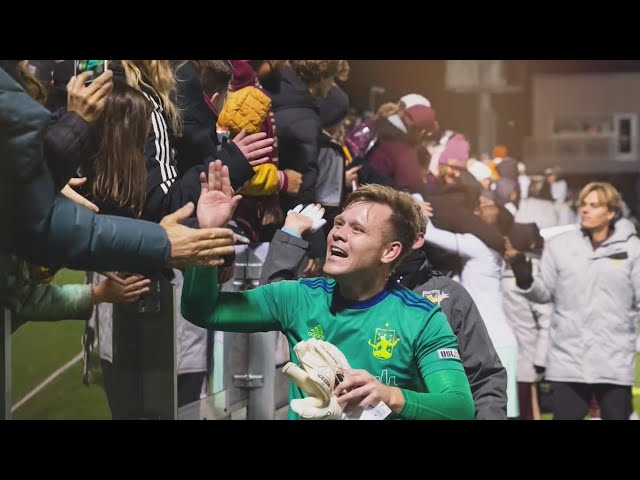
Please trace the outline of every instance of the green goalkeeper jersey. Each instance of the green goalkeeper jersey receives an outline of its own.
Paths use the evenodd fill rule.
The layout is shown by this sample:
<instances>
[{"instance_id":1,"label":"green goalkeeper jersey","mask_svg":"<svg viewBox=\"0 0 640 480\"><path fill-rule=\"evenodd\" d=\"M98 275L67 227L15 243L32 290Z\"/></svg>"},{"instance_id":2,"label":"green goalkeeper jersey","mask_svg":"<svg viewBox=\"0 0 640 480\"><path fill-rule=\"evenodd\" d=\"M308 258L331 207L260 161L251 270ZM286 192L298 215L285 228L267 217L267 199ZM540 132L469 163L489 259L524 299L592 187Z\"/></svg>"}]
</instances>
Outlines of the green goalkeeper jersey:
<instances>
[{"instance_id":1,"label":"green goalkeeper jersey","mask_svg":"<svg viewBox=\"0 0 640 480\"><path fill-rule=\"evenodd\" d=\"M376 377L381 383L416 392L426 392L424 379L427 375L444 370L464 371L457 348L457 341L446 318L439 307L402 286L394 284L367 301L350 301L341 297L336 281L320 278L277 282L244 292L217 292L217 268L195 267L185 272L182 299L182 315L190 321L207 329L238 332L282 331L289 340L291 360L298 363L293 348L299 341L314 338L330 342L342 351L353 369L364 369ZM290 381L290 399L304 397L303 392ZM290 418L297 417L290 409Z\"/></svg>"}]
</instances>

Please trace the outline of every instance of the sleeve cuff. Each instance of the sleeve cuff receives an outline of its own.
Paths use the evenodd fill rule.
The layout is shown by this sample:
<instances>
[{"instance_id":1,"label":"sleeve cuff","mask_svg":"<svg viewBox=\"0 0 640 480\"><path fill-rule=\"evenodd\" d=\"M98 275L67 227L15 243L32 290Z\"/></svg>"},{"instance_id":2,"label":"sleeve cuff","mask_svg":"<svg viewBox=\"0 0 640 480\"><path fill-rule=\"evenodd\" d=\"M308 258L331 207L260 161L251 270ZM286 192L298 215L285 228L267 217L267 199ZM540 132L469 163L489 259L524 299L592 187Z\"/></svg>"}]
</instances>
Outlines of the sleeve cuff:
<instances>
[{"instance_id":1,"label":"sleeve cuff","mask_svg":"<svg viewBox=\"0 0 640 480\"><path fill-rule=\"evenodd\" d=\"M309 246L309 242L302 238L292 235L285 231L281 230L277 230L272 241L272 243L277 241L295 246L306 250Z\"/></svg>"},{"instance_id":2,"label":"sleeve cuff","mask_svg":"<svg viewBox=\"0 0 640 480\"><path fill-rule=\"evenodd\" d=\"M286 174L282 170L278 170L279 182L280 182L279 191L282 192L286 192L288 187L288 178Z\"/></svg>"},{"instance_id":3,"label":"sleeve cuff","mask_svg":"<svg viewBox=\"0 0 640 480\"><path fill-rule=\"evenodd\" d=\"M298 232L286 226L281 228L282 232L284 232L292 236L297 238L302 239L302 235Z\"/></svg>"}]
</instances>

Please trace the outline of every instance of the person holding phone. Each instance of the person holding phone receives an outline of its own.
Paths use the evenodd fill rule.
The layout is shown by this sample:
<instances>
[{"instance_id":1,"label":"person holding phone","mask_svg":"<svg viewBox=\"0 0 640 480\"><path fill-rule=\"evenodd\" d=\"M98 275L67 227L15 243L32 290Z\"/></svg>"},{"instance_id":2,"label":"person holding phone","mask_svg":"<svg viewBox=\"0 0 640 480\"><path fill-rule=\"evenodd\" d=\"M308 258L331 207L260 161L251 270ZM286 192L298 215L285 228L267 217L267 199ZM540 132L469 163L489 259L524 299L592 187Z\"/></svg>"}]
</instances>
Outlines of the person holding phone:
<instances>
[{"instance_id":1,"label":"person holding phone","mask_svg":"<svg viewBox=\"0 0 640 480\"><path fill-rule=\"evenodd\" d=\"M56 193L70 180L58 171L55 162L47 163L48 153L43 147L43 135L51 121L51 114L24 89L29 83L21 69L23 61L0 60L0 121L3 126L3 134L0 138L0 154L5 166L0 181L0 253L15 252L34 263L64 266L82 270L108 270L129 269L141 272L159 271L166 265L185 267L190 264L203 263L218 264L218 256L233 253L231 230L195 230L180 224L195 209L193 204L163 219L161 225L109 216L99 216Z\"/></svg>"}]
</instances>

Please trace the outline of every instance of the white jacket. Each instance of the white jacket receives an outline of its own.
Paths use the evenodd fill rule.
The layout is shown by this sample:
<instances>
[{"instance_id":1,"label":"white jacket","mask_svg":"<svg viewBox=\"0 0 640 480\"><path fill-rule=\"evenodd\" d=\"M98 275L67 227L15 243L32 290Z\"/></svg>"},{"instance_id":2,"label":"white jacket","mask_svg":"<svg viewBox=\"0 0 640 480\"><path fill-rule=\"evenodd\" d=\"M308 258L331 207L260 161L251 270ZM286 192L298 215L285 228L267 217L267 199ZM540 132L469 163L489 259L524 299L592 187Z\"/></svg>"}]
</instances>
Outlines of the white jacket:
<instances>
[{"instance_id":1,"label":"white jacket","mask_svg":"<svg viewBox=\"0 0 640 480\"><path fill-rule=\"evenodd\" d=\"M485 323L487 330L495 348L512 347L517 348L516 338L504 314L501 284L501 259L498 253L492 250L476 237L470 234L456 234L436 228L430 220L427 226L425 237L425 241L460 256L465 259L464 265L461 272L461 283L467 290L473 299Z\"/></svg>"},{"instance_id":2,"label":"white jacket","mask_svg":"<svg viewBox=\"0 0 640 480\"><path fill-rule=\"evenodd\" d=\"M553 301L554 308L549 331L550 340L546 377L552 381L575 382L592 384L603 383L622 385L633 385L635 378L635 309L640 308L640 241L635 234L635 229L629 220L621 219L616 222L613 235L594 251L588 236L580 230L570 231L557 236L547 242L543 252L540 273L536 275L530 288L522 292L531 300L543 303Z\"/></svg>"}]
</instances>

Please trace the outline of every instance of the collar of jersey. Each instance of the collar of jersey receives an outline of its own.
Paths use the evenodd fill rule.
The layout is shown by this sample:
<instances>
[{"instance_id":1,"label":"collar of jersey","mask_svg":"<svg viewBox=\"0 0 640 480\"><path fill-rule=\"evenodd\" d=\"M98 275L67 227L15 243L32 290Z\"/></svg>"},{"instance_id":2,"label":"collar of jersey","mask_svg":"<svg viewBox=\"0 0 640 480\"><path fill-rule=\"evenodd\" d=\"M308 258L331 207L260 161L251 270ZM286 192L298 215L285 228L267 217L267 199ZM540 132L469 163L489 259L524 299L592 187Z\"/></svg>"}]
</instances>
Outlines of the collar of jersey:
<instances>
[{"instance_id":1,"label":"collar of jersey","mask_svg":"<svg viewBox=\"0 0 640 480\"><path fill-rule=\"evenodd\" d=\"M340 295L339 290L335 293L339 299L340 303L346 308L353 309L366 309L371 307L379 303L385 299L391 292L388 286L380 292L374 296L368 299L360 301L346 299Z\"/></svg>"}]
</instances>

